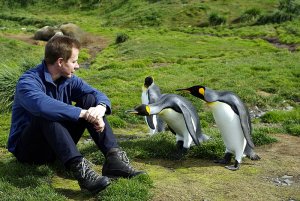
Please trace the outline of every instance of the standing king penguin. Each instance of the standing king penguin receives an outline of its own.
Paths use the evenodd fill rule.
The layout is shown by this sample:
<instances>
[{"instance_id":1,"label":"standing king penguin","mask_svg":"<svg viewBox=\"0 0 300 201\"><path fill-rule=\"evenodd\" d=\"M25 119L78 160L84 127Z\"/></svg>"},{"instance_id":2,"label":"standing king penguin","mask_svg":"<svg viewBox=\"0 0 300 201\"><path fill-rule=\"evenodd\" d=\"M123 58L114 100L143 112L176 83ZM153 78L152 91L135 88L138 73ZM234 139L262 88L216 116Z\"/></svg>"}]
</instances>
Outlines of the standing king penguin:
<instances>
[{"instance_id":1,"label":"standing king penguin","mask_svg":"<svg viewBox=\"0 0 300 201\"><path fill-rule=\"evenodd\" d=\"M181 96L174 94L163 94L157 102L148 105L142 104L129 111L130 113L140 115L142 116L157 115L163 119L169 127L170 131L176 135L176 140L178 151L176 158L181 158L185 155L192 144L193 141L197 145L209 139L209 137L201 132L200 121L198 114L195 108L190 101Z\"/></svg>"},{"instance_id":2,"label":"standing king penguin","mask_svg":"<svg viewBox=\"0 0 300 201\"><path fill-rule=\"evenodd\" d=\"M142 93L141 97L142 101L142 104L146 104L146 105L154 103L161 97L161 93L160 88L156 85L155 84L153 78L150 76L149 76L145 78L144 83L142 89ZM165 124L163 120L157 115L151 115L149 116L145 116L145 120L149 128L149 132L150 136L151 136L159 132L163 132L165 129Z\"/></svg>"},{"instance_id":3,"label":"standing king penguin","mask_svg":"<svg viewBox=\"0 0 300 201\"><path fill-rule=\"evenodd\" d=\"M260 158L254 151L254 144L251 137L252 131L251 121L249 113L247 108L239 97L233 93L228 91L216 91L203 86L197 85L189 88L181 89L177 89L177 91L186 91L190 93L194 96L206 101L208 105L212 110L215 121L217 125L220 130L226 149L224 159L218 160L215 162L223 164L229 164L231 160L232 155L235 154L235 164L231 166L224 166L230 170L238 170L242 161L244 154L252 160L259 160Z\"/></svg>"}]
</instances>

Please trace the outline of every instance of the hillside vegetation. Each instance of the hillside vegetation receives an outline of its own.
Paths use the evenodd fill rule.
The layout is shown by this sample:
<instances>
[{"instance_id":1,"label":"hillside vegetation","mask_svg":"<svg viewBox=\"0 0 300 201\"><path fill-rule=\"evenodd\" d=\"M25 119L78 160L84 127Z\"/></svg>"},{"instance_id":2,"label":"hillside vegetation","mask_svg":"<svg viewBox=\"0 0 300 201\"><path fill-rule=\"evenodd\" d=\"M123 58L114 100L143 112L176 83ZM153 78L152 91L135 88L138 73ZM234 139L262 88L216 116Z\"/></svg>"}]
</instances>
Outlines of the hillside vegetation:
<instances>
[{"instance_id":1,"label":"hillside vegetation","mask_svg":"<svg viewBox=\"0 0 300 201\"><path fill-rule=\"evenodd\" d=\"M282 145L281 139L298 141L300 134L300 81L300 0L268 0L262 1L218 0L47 0L0 0L0 102L1 106L0 135L0 195L3 200L29 200L41 198L47 200L212 200L300 200L299 189L299 162L293 154L287 152L291 158L277 156L286 163L276 164L276 159L267 154L272 143ZM81 193L77 184L59 164L32 167L18 163L11 154L6 151L6 144L10 126L11 108L15 84L20 74L39 63L43 57L45 41L33 40L34 32L45 26L57 27L67 23L73 23L79 26L86 34L79 60L82 68L76 73L94 87L107 94L112 101L113 113L108 117L121 145L125 149L137 168L146 169L149 173L149 177L141 177L131 180L116 180L111 187L97 195L92 195ZM153 137L148 136L148 130L142 117L127 114L125 111L141 103L141 88L145 77L152 75L163 93L175 93L183 96L192 101L198 111L202 128L205 133L213 137L213 140L191 149L188 154L186 161L171 161L171 156L176 147L174 136L168 131ZM232 174L213 164L210 160L223 155L224 146L210 111L201 100L184 93L177 93L176 89L199 84L204 85L212 89L232 91L239 95L249 108L252 117L254 143L266 158L256 163L246 159L240 170ZM104 159L89 140L83 139L80 143L80 151L100 169ZM295 179L293 186L278 189L269 179L283 174L291 174ZM194 185L185 193L182 189L187 182ZM232 181L238 182L241 187L231 186ZM256 192L251 189L251 185L259 186ZM246 187L248 194L240 197ZM258 183L252 182L254 177ZM299 146L293 144L297 150Z\"/></svg>"}]
</instances>

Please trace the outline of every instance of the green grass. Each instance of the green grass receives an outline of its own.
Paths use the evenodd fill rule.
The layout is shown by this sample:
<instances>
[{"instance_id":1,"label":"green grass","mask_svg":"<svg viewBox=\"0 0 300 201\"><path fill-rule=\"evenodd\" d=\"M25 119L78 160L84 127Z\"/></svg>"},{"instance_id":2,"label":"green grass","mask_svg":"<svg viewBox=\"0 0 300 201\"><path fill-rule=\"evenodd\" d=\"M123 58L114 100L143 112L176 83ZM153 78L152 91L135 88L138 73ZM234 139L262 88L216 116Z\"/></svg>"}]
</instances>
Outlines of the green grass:
<instances>
[{"instance_id":1,"label":"green grass","mask_svg":"<svg viewBox=\"0 0 300 201\"><path fill-rule=\"evenodd\" d=\"M250 109L257 107L266 112L260 119L253 119L253 141L257 147L275 142L277 133L299 136L299 114L300 86L299 82L300 68L299 60L300 56L300 21L297 17L290 21L274 24L254 25L251 20L244 23L231 23L251 8L258 8L261 16L271 14L278 9L279 2L274 0L262 1L256 0L249 2L235 0L230 2L209 0L200 2L195 0L140 1L128 0L101 1L100 6L88 1L94 9L86 9L86 4L79 5L80 1L76 1L65 11L60 9L67 1L57 1L55 6L51 0L47 3L42 1L24 8L16 0L14 10L5 5L0 8L0 98L1 107L0 130L0 194L2 200L30 200L40 198L47 200L65 200L73 198L108 200L150 200L156 190L151 177L141 177L131 180L122 179L114 182L109 188L95 196L83 194L79 191L77 183L56 165L44 166L31 166L18 164L13 156L6 151L6 144L9 131L11 114L5 105L10 106L14 85L20 73L40 62L44 50L42 45L33 45L17 39L12 39L11 35L21 35L30 38L39 27L46 25L58 25L68 22L76 23L85 31L94 35L104 37L108 42L108 46L93 58L87 48L83 49L80 55L79 62L91 61L90 69L81 69L76 73L93 86L107 94L112 101L113 113L108 117L112 127L121 133L117 134L121 146L127 152L130 159L148 165L148 161L159 160L172 163L171 159L176 147L174 137L169 131L150 138L142 116L128 115L125 111L141 103L141 88L145 77L152 75L163 93L174 93L182 95L191 101L198 110L203 131L214 139L190 149L187 156L188 160L209 160L223 156L224 146L218 129L214 127L214 122L211 112L201 100L184 93L175 92L175 89L200 84L219 90L230 90L239 95ZM80 143L79 150L99 168L103 163L104 157L92 143ZM226 23L221 26L200 27L200 23L207 23L212 12L226 18ZM265 40L267 38L276 38L280 43L296 45L295 52L291 52L286 48L279 48ZM126 36L126 40L116 44L119 35ZM63 183L70 178L70 185L63 189ZM288 107L293 107L292 111L284 111ZM253 173L257 170L253 168L249 172ZM157 170L153 175L161 173ZM55 182L57 178L63 182ZM183 172L188 171L181 167ZM125 136L126 140L121 140Z\"/></svg>"}]
</instances>

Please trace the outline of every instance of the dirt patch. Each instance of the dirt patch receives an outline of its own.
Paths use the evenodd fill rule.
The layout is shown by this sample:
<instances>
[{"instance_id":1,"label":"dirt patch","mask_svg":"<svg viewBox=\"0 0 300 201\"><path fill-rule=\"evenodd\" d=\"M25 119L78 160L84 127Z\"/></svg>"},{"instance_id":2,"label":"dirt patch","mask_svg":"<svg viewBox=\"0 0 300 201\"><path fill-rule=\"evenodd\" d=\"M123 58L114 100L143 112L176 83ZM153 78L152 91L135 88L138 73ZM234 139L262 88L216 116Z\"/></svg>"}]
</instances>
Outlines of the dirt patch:
<instances>
[{"instance_id":1,"label":"dirt patch","mask_svg":"<svg viewBox=\"0 0 300 201\"><path fill-rule=\"evenodd\" d=\"M300 159L299 155L300 141L299 137L279 134L275 136L279 142L268 145L257 147L256 151L262 159L259 161L252 161L248 159L244 159L240 170L236 171L230 171L221 166L215 164L211 161L193 159L189 159L185 161L178 162L162 160L154 160L148 161L146 165L139 163L140 167L146 169L149 173L154 182L155 187L153 191L154 194L153 201L182 200L205 200L209 201L218 200L241 200L245 201L249 200L300 200ZM281 181L285 180L287 184L278 185L278 180Z\"/></svg>"},{"instance_id":2,"label":"dirt patch","mask_svg":"<svg viewBox=\"0 0 300 201\"><path fill-rule=\"evenodd\" d=\"M262 38L265 40L274 45L275 47L280 48L285 48L289 50L291 52L295 52L297 49L297 45L295 44L284 44L280 42L278 38Z\"/></svg>"}]
</instances>

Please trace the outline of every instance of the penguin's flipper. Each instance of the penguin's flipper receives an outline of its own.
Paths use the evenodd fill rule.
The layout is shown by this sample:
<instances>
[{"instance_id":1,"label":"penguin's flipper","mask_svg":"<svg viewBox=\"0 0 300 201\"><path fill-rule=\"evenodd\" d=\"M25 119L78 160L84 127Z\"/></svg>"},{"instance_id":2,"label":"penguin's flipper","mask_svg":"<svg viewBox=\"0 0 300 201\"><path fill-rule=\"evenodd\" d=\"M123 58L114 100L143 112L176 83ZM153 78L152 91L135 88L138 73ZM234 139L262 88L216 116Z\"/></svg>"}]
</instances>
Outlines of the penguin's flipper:
<instances>
[{"instance_id":1,"label":"penguin's flipper","mask_svg":"<svg viewBox=\"0 0 300 201\"><path fill-rule=\"evenodd\" d=\"M254 144L252 140L251 134L252 132L251 121L249 113L246 107L241 103L236 105L239 113L239 117L241 125L244 135L245 138L247 142L251 148L254 148Z\"/></svg>"},{"instance_id":2,"label":"penguin's flipper","mask_svg":"<svg viewBox=\"0 0 300 201\"><path fill-rule=\"evenodd\" d=\"M160 132L166 131L165 130L165 122L157 115L156 114L157 127L157 131Z\"/></svg>"},{"instance_id":3,"label":"penguin's flipper","mask_svg":"<svg viewBox=\"0 0 300 201\"><path fill-rule=\"evenodd\" d=\"M247 108L239 97L232 93L227 93L227 94L221 97L220 100L221 101L225 103L230 105L232 109L239 117L244 136L247 141L247 142L251 148L254 148L254 144L252 140L251 133L252 132L251 121L249 113Z\"/></svg>"},{"instance_id":4,"label":"penguin's flipper","mask_svg":"<svg viewBox=\"0 0 300 201\"><path fill-rule=\"evenodd\" d=\"M184 117L185 123L190 134L195 144L198 145L200 144L199 140L196 134L197 127L196 129L197 123L195 118L193 118L192 112L184 105L182 104L179 106Z\"/></svg>"},{"instance_id":5,"label":"penguin's flipper","mask_svg":"<svg viewBox=\"0 0 300 201\"><path fill-rule=\"evenodd\" d=\"M152 119L156 117L153 115L149 115L151 116L147 116L145 117L147 124L149 127L150 128L154 130L155 130L154 119Z\"/></svg>"}]
</instances>

